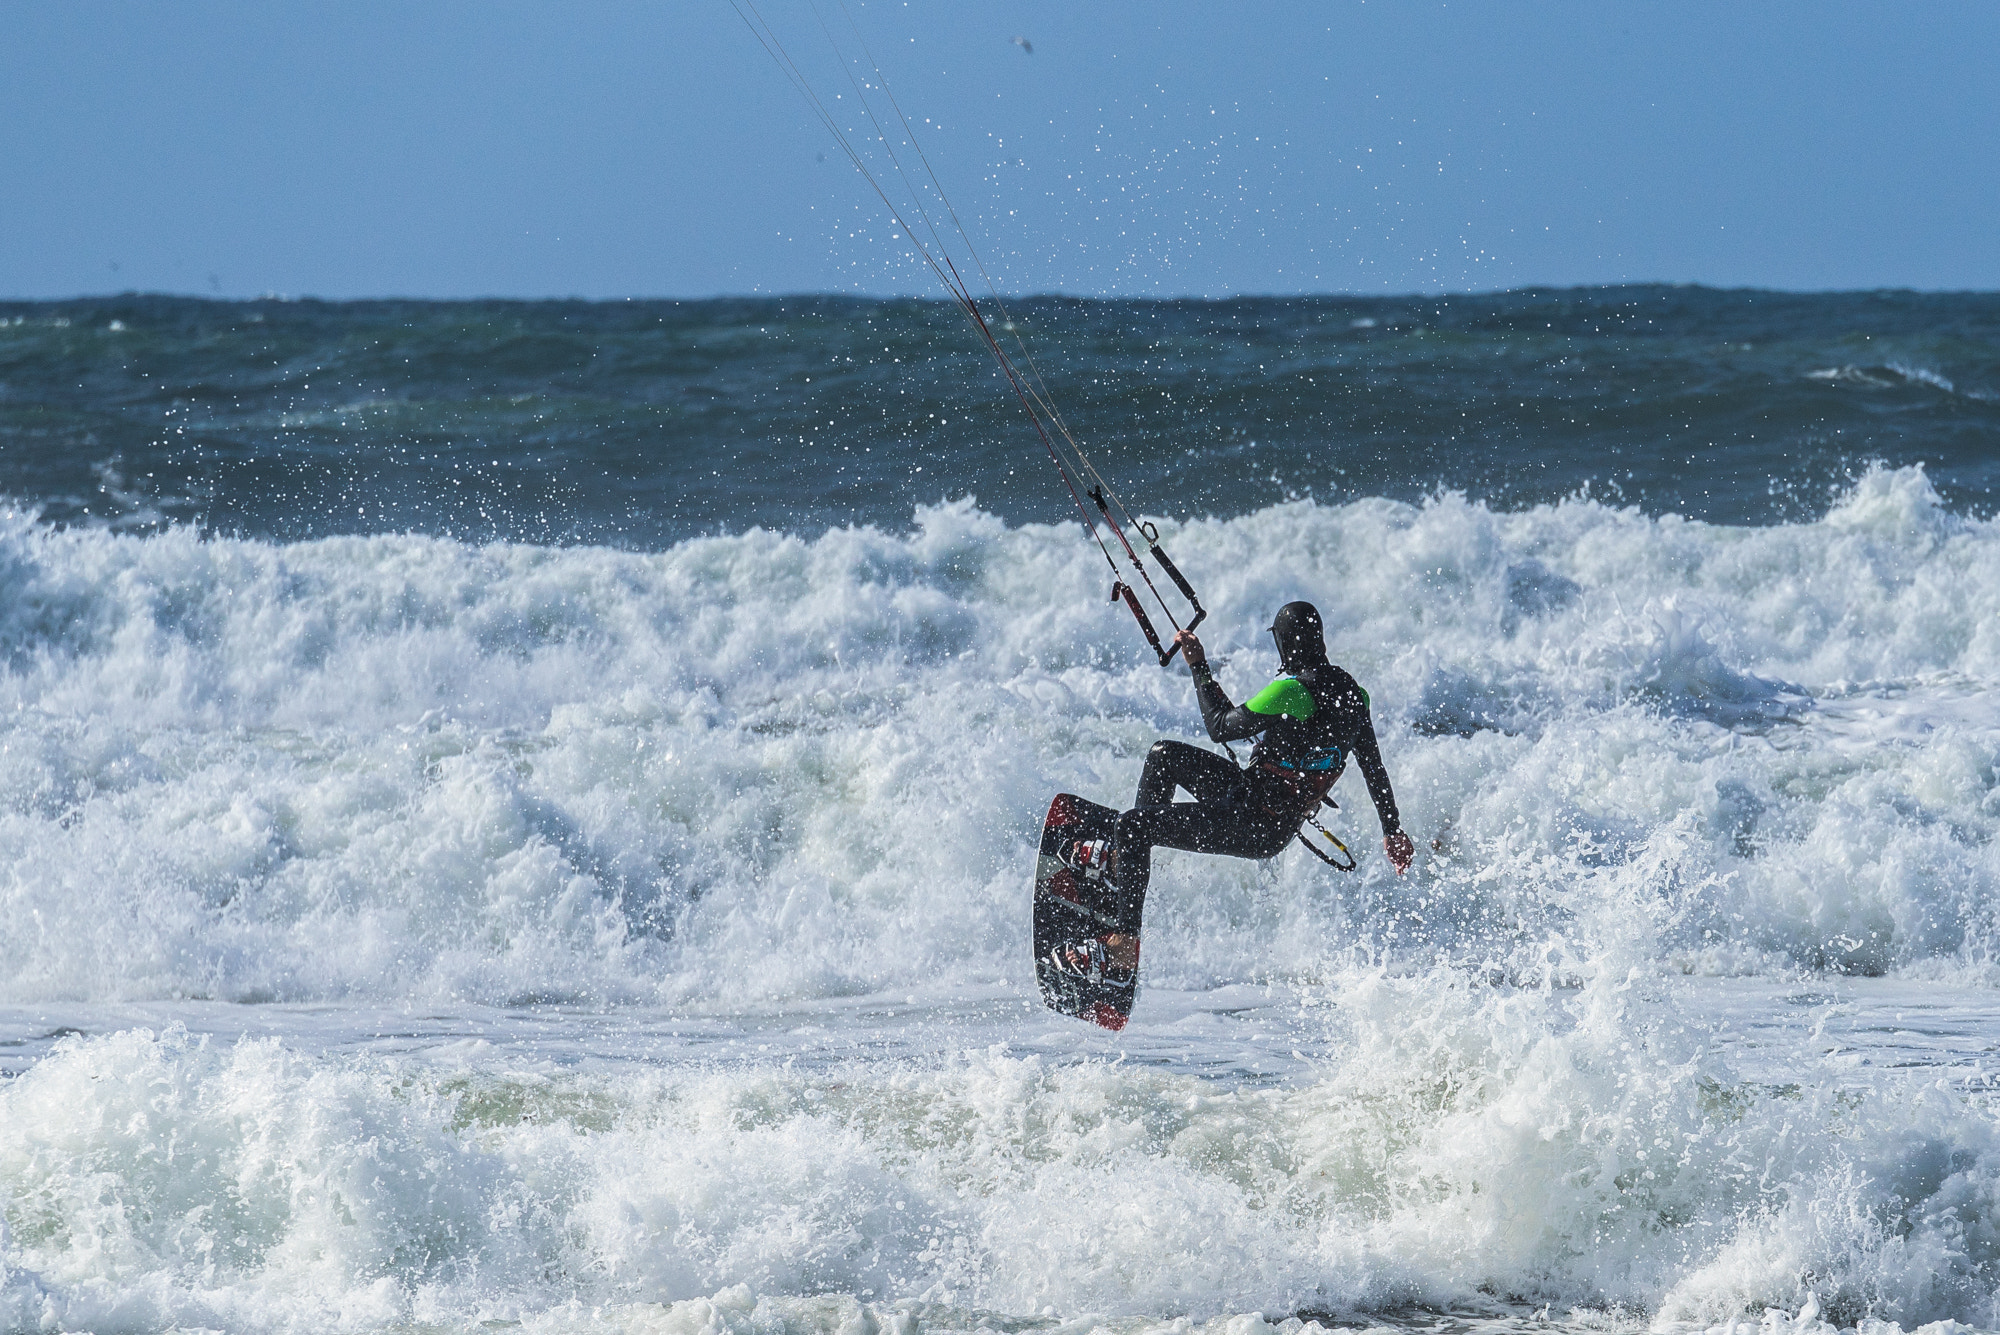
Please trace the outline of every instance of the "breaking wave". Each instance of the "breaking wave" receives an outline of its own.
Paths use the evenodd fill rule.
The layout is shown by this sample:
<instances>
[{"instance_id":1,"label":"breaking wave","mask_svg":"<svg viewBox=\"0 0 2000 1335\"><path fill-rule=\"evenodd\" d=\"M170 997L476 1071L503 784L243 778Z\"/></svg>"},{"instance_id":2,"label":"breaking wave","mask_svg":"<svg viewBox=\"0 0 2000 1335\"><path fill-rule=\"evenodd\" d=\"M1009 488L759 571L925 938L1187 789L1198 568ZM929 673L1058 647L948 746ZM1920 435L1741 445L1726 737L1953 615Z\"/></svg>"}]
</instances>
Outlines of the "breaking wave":
<instances>
[{"instance_id":1,"label":"breaking wave","mask_svg":"<svg viewBox=\"0 0 2000 1335\"><path fill-rule=\"evenodd\" d=\"M0 769L0 997L684 1001L839 995L878 988L907 965L991 983L1018 975L1028 841L1054 789L1120 803L1151 740L1198 729L1183 673L1161 672L1105 607L1088 551L1071 527L1008 527L964 501L921 512L913 535L838 529L811 541L768 531L690 541L656 555L371 536L296 544L48 530L17 513L0 530L0 707L10 719ZM1662 955L1704 970L1756 952L1815 969L1986 968L1995 928L1993 684L2000 670L2000 542L1991 523L1952 516L1915 469L1870 473L1819 522L1752 529L1715 527L1574 500L1510 515L1447 493L1421 505L1292 503L1236 519L1168 526L1172 549L1218 609L1208 636L1223 680L1241 696L1275 670L1259 627L1272 605L1307 596L1323 608L1336 656L1369 687L1407 821L1437 852L1400 883L1375 859L1343 899L1305 859L1255 866L1167 856L1155 900L1161 979L1179 986L1313 966L1440 895L1459 907L1410 949L1490 953L1511 966L1553 926L1603 917L1603 881L1671 842L1684 898L1654 932Z\"/></svg>"},{"instance_id":2,"label":"breaking wave","mask_svg":"<svg viewBox=\"0 0 2000 1335\"><path fill-rule=\"evenodd\" d=\"M1145 988L1124 1044L1200 1040L1230 1019L1172 1002L1249 979L1295 1060L1290 1078L1213 1081L1194 1062L1126 1060L1094 1037L1045 1048L967 1039L942 1020L896 1050L869 1051L840 999L940 1008L965 995L1034 1015L1025 926L1030 840L1052 791L1123 802L1150 742L1198 728L1185 673L1160 671L1105 600L1100 567L1074 527L1011 527L968 500L923 510L909 535L863 528L690 539L654 555L376 535L295 544L48 527L16 511L0 529L0 1001L34 1009L266 1002L387 1009L562 1004L583 1015L756 1016L748 1058L618 1062L466 1042L421 1053L283 1037L213 1042L166 1023L63 1038L0 1089L0 1329L309 1330L494 1324L706 1335L915 1335L919 1329L1256 1335L1455 1301L1589 1307L1589 1323L1728 1328L1747 1312L1781 1335L1882 1321L2000 1323L2000 1142L1983 1093L1852 1069L1763 1079L1691 988L1865 975L1990 986L2000 931L2000 526L1950 512L1919 469L1871 471L1813 523L1720 527L1577 499L1510 513L1446 492L1420 504L1302 502L1161 528L1210 608L1210 656L1239 699L1272 673L1268 612L1295 596L1321 606L1335 656L1367 685L1419 864L1400 880L1374 855L1343 880L1298 854L1261 865L1164 853L1149 901ZM1345 831L1372 847L1371 817L1352 778Z\"/></svg>"}]
</instances>

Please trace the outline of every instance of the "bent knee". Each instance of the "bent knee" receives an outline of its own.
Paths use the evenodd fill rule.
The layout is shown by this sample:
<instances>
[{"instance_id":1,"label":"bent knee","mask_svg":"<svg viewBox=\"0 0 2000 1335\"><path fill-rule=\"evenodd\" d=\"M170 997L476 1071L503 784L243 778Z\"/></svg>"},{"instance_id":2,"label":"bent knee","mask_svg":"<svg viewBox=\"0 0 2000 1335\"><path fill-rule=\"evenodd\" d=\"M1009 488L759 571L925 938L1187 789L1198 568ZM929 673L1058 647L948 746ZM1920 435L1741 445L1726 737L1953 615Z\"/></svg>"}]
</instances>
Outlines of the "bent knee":
<instances>
[{"instance_id":1,"label":"bent knee","mask_svg":"<svg viewBox=\"0 0 2000 1335\"><path fill-rule=\"evenodd\" d=\"M1154 766L1170 766L1177 772L1185 770L1191 765L1197 766L1210 759L1210 754L1201 748L1182 741L1163 739L1152 744L1147 756L1147 764Z\"/></svg>"}]
</instances>

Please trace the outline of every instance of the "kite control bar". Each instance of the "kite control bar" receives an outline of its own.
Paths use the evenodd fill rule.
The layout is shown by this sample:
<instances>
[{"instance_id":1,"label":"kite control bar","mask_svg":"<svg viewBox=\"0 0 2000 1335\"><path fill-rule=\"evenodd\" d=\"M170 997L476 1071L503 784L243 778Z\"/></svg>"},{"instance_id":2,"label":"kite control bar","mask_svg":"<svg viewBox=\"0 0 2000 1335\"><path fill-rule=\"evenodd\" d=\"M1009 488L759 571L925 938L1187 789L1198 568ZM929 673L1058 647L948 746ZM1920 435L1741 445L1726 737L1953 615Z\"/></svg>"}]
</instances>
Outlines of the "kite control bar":
<instances>
[{"instance_id":1,"label":"kite control bar","mask_svg":"<svg viewBox=\"0 0 2000 1335\"><path fill-rule=\"evenodd\" d=\"M1157 527L1140 520L1134 520L1135 525L1147 542L1149 552L1193 608L1194 616L1185 628L1173 621L1176 630L1193 631L1205 619L1206 613L1192 587L1159 546ZM1133 614L1162 667L1169 666L1180 647L1177 642L1170 646L1164 645L1139 600L1137 593L1120 579L1115 578L1110 601L1117 602L1122 598ZM1167 606L1153 586L1138 555L1111 514L1103 488L1099 486L1086 493L1092 499L1133 565L1165 611Z\"/></svg>"},{"instance_id":2,"label":"kite control bar","mask_svg":"<svg viewBox=\"0 0 2000 1335\"><path fill-rule=\"evenodd\" d=\"M1193 608L1195 615L1185 629L1192 631L1205 619L1206 613L1192 587L1163 551L1158 542L1156 527L1142 524L1142 530L1148 538L1150 553Z\"/></svg>"},{"instance_id":3,"label":"kite control bar","mask_svg":"<svg viewBox=\"0 0 2000 1335\"><path fill-rule=\"evenodd\" d=\"M1171 661L1173 650L1164 647L1153 625L1134 591L1121 580L1114 580L1111 592L1111 601L1116 602L1122 598L1135 617L1147 641L1164 667Z\"/></svg>"},{"instance_id":4,"label":"kite control bar","mask_svg":"<svg viewBox=\"0 0 2000 1335\"><path fill-rule=\"evenodd\" d=\"M1122 598L1135 617L1144 636L1157 656L1162 667L1169 666L1180 647L1177 641L1171 645L1164 645L1133 589L1122 581L1114 580L1110 600L1115 603ZM1159 547L1156 543L1149 549L1194 607L1195 615L1183 629L1190 632L1196 629L1205 618L1206 614L1186 582L1173 567Z\"/></svg>"}]
</instances>

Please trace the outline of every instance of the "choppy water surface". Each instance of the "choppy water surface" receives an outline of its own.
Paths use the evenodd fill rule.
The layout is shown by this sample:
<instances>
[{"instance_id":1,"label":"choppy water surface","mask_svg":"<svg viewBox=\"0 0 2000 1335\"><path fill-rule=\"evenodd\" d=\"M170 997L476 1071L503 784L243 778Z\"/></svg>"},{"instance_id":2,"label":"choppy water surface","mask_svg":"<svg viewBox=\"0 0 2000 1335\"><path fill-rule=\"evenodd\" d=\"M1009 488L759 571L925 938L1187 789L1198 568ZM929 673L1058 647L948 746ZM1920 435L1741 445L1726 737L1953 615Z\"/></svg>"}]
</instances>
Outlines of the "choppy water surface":
<instances>
[{"instance_id":1,"label":"choppy water surface","mask_svg":"<svg viewBox=\"0 0 2000 1335\"><path fill-rule=\"evenodd\" d=\"M411 530L468 538L657 548L688 536L760 526L807 535L852 522L905 531L917 506L970 495L1013 524L1074 517L1027 424L960 316L946 304L802 298L692 302L231 302L134 297L0 305L0 491L38 503L51 520L146 528L170 519L273 539ZM1588 491L1612 503L1735 524L1812 519L1872 463L1920 464L1951 508L1990 515L2000 483L2000 294L1809 293L1633 287L1428 298L1247 299L1207 302L1024 300L1007 312L1072 425L1138 505L1174 517L1244 514L1291 498L1420 500L1442 486L1512 509Z\"/></svg>"},{"instance_id":2,"label":"choppy water surface","mask_svg":"<svg viewBox=\"0 0 2000 1335\"><path fill-rule=\"evenodd\" d=\"M376 417L261 418L230 320L401 321L433 387L384 412L437 424L465 309L133 303L9 345L0 433L13 498L0 539L0 1330L605 1330L742 1335L1305 1330L1305 1324L1484 1330L1669 1328L1813 1335L1883 1322L2000 1327L2000 992L2000 529L1984 510L1991 359L1937 357L1880 386L1892 358L1812 356L1743 422L1810 409L1873 443L1745 461L1735 446L1671 469L1672 422L1576 400L1599 445L1624 433L1656 467L1628 478L1559 425L1507 417L1501 397L1546 407L1522 311L1586 297L1526 295L1497 331L1378 373L1376 432L1352 386L1287 422L1293 461L1367 460L1367 479L1255 494L1222 444L1180 472L1129 395L1131 474L1162 495L1162 537L1209 603L1217 675L1239 697L1270 676L1269 610L1302 595L1324 610L1335 657L1365 682L1420 863L1399 880L1376 852L1342 878L1295 851L1264 865L1161 854L1134 1022L1115 1037L1048 1015L1034 998L1025 927L1031 836L1052 791L1124 801L1150 742L1199 730L1185 674L1161 672L1103 598L1102 561L1027 481L941 502L910 489L915 468L1005 470L881 420L882 398L792 388L734 315L736 384L767 377L762 408L663 405L642 422L629 378L543 437L486 405L392 467ZM776 467L739 462L758 526L724 521L695 477L746 421ZM557 344L486 353L486 374L570 397ZM1482 377L1459 439L1423 431L1426 378ZM119 389L154 373L93 350L141 334L183 379L155 400ZM136 425L182 408L202 356L213 393L182 444L141 439ZM1221 384L1238 352L1182 331L1187 383ZM920 308L878 307L932 366L953 361ZM539 466L570 489L472 523L471 498L524 494ZM907 386L971 414L999 411L932 369ZM23 391L23 346L85 388ZM781 417L829 408L820 444L784 446ZM1375 847L1358 779L1346 779L1344 829ZM1959 324L1897 337L1972 347L1979 298ZM1081 311L1113 346L1141 307ZM1685 389L1690 418L1725 420L1706 381ZM1929 298L1838 297L1839 309L1916 309ZM1214 392L1205 421L1270 415ZM894 395L898 363L851 372ZM673 356L723 357L691 334Z\"/></svg>"}]
</instances>

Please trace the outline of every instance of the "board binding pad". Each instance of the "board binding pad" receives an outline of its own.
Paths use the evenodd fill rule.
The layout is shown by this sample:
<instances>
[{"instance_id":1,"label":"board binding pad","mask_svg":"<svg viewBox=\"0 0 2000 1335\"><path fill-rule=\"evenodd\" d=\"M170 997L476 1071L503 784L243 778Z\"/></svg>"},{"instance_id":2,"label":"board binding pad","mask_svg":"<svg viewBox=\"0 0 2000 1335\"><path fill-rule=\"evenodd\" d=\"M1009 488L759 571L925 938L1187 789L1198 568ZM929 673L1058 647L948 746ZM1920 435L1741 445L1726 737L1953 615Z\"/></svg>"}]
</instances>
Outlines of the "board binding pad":
<instances>
[{"instance_id":1,"label":"board binding pad","mask_svg":"<svg viewBox=\"0 0 2000 1335\"><path fill-rule=\"evenodd\" d=\"M1107 886L1081 878L1062 859L1063 852L1077 840L1112 839L1119 812L1066 793L1055 796L1046 816L1038 851L1033 908L1033 946L1038 983L1046 1005L1060 1013L1085 1019L1111 1031L1121 1030L1127 1021L1136 993L1137 972L1123 982L1079 977L1058 968L1049 957L1062 944L1085 944L1119 928L1103 902Z\"/></svg>"}]
</instances>

